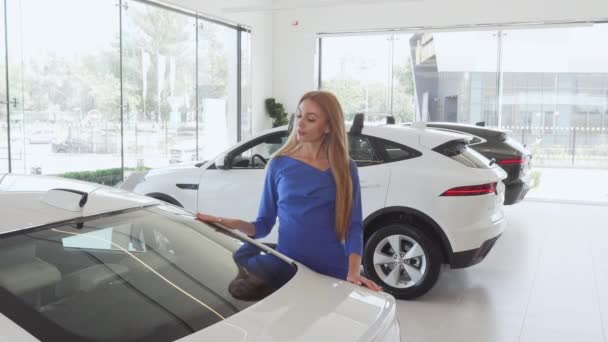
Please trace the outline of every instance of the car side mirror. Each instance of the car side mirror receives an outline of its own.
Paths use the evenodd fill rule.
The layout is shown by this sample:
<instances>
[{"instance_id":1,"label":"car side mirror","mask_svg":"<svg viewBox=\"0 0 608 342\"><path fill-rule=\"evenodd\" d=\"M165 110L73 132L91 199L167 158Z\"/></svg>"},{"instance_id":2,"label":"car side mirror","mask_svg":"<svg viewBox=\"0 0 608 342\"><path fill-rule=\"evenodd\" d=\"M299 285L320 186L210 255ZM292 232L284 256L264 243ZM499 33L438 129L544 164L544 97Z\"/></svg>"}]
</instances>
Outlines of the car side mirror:
<instances>
[{"instance_id":1,"label":"car side mirror","mask_svg":"<svg viewBox=\"0 0 608 342\"><path fill-rule=\"evenodd\" d=\"M220 154L215 160L215 165L217 169L221 169L226 170L230 169L230 155L228 154Z\"/></svg>"}]
</instances>

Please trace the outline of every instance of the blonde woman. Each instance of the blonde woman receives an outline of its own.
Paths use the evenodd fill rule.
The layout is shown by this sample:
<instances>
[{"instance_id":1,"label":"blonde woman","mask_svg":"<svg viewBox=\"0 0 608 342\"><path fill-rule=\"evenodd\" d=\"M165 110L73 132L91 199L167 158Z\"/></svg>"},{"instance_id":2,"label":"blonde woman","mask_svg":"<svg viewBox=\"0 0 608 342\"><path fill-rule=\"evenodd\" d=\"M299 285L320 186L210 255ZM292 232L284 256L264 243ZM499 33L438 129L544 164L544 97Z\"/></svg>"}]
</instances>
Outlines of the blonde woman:
<instances>
[{"instance_id":1,"label":"blonde woman","mask_svg":"<svg viewBox=\"0 0 608 342\"><path fill-rule=\"evenodd\" d=\"M361 195L357 167L349 158L347 137L342 109L337 99L333 94L323 91L312 91L303 95L300 100L292 131L287 142L275 155L267 167L265 183L257 220L251 223L242 220L216 217L198 213L200 221L221 223L231 229L237 229L250 236L261 238L269 234L278 217L281 224L277 247L278 251L320 273L338 278L379 291L380 287L372 281L360 275L361 256L363 247ZM272 255L258 254L253 246L245 244L235 254L235 260L251 273L268 280L276 287L280 286L282 277L281 262L274 262Z\"/></svg>"}]
</instances>

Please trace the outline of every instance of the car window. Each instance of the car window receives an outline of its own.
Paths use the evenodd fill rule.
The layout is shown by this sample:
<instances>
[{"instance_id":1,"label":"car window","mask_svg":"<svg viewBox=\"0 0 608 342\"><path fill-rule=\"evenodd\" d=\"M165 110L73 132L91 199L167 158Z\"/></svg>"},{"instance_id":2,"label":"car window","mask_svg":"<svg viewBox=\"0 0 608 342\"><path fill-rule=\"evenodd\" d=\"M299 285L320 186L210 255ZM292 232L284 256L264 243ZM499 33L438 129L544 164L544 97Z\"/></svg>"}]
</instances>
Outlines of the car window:
<instances>
[{"instance_id":1,"label":"car window","mask_svg":"<svg viewBox=\"0 0 608 342\"><path fill-rule=\"evenodd\" d=\"M487 169L492 167L491 163L482 155L473 149L468 147L465 141L456 139L456 140L450 141L434 148L433 150L468 167L475 168L480 168Z\"/></svg>"},{"instance_id":2,"label":"car window","mask_svg":"<svg viewBox=\"0 0 608 342\"><path fill-rule=\"evenodd\" d=\"M390 141L383 139L375 138L375 144L388 162L393 162L398 161L405 160L417 157L422 155L420 152L412 148Z\"/></svg>"},{"instance_id":3,"label":"car window","mask_svg":"<svg viewBox=\"0 0 608 342\"><path fill-rule=\"evenodd\" d=\"M469 146L479 144L484 142L485 141L480 138L476 136L474 136L469 143Z\"/></svg>"},{"instance_id":4,"label":"car window","mask_svg":"<svg viewBox=\"0 0 608 342\"><path fill-rule=\"evenodd\" d=\"M237 280L251 272L244 263L237 267L235 251L243 244L234 236L228 236L198 222L191 216L163 205L74 223L58 225L2 235L0 243L0 312L40 340L77 341L173 341L219 322L248 307L270 292L250 301L241 300L235 293L244 289L232 286ZM273 267L282 266L288 281L295 273L295 267L275 257ZM251 244L250 255L270 256ZM239 267L247 270L240 272Z\"/></svg>"},{"instance_id":5,"label":"car window","mask_svg":"<svg viewBox=\"0 0 608 342\"><path fill-rule=\"evenodd\" d=\"M282 132L278 133L274 133L254 140L252 143L242 147L240 152L233 159L231 167L234 169L263 169L268 161L272 156L276 152L287 142L288 136L286 132Z\"/></svg>"},{"instance_id":6,"label":"car window","mask_svg":"<svg viewBox=\"0 0 608 342\"><path fill-rule=\"evenodd\" d=\"M383 162L383 161L378 155L373 146L370 138L366 136L362 135L349 135L349 153L352 160L360 167L379 164Z\"/></svg>"}]
</instances>

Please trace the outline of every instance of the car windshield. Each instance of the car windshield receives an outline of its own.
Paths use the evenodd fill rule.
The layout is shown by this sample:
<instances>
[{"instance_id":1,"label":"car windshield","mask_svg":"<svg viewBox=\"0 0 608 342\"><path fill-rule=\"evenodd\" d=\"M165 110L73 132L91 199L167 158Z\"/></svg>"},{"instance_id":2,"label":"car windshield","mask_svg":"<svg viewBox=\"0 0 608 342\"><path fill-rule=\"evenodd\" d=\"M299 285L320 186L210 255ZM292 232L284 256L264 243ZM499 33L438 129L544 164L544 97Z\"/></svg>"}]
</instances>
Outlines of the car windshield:
<instances>
[{"instance_id":1,"label":"car windshield","mask_svg":"<svg viewBox=\"0 0 608 342\"><path fill-rule=\"evenodd\" d=\"M85 341L173 341L221 321L246 308L273 291L266 291L260 298L236 299L231 285L241 274L233 256L234 252L243 245L242 241L218 228L217 230L200 223L187 213L167 204L59 225L48 226L0 235L0 299L3 303L0 312L40 340ZM295 274L295 266L276 258L291 271L289 278ZM255 252L266 255L258 248Z\"/></svg>"}]
</instances>

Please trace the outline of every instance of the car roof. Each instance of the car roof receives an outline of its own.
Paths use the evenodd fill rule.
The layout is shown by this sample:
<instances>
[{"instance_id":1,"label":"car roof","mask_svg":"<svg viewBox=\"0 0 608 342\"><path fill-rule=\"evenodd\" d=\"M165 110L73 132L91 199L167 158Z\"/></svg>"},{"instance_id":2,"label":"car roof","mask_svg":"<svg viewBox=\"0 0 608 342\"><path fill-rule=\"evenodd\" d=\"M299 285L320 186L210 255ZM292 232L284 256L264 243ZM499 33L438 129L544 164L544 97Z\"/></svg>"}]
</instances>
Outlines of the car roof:
<instances>
[{"instance_id":1,"label":"car roof","mask_svg":"<svg viewBox=\"0 0 608 342\"><path fill-rule=\"evenodd\" d=\"M503 129L495 128L491 128L483 126L479 126L468 124L459 123L443 122L429 122L427 126L431 127L447 129L451 129L464 132L485 138L503 137L508 131Z\"/></svg>"},{"instance_id":2,"label":"car roof","mask_svg":"<svg viewBox=\"0 0 608 342\"><path fill-rule=\"evenodd\" d=\"M469 141L473 138L465 133L453 132L435 129L421 125L408 126L387 124L381 125L365 125L362 130L362 134L384 139L403 144L413 148L420 146L431 149L450 141L461 140ZM257 137L275 132L285 131L288 126L282 126L261 132ZM346 124L347 133L350 130L351 124Z\"/></svg>"},{"instance_id":3,"label":"car roof","mask_svg":"<svg viewBox=\"0 0 608 342\"><path fill-rule=\"evenodd\" d=\"M155 205L161 202L151 198L131 193L123 190L90 183L56 177L27 175L2 174L0 178L0 223L0 234L86 217L94 216L106 213ZM77 204L85 193L87 194L86 202L82 208L71 204Z\"/></svg>"},{"instance_id":4,"label":"car roof","mask_svg":"<svg viewBox=\"0 0 608 342\"><path fill-rule=\"evenodd\" d=\"M413 147L421 146L430 149L434 148L450 141L459 140L469 141L473 138L468 135L456 132L452 132L437 130L423 125L419 126L403 126L388 124L390 125L368 126L363 128L362 133L385 139L390 140Z\"/></svg>"}]
</instances>

